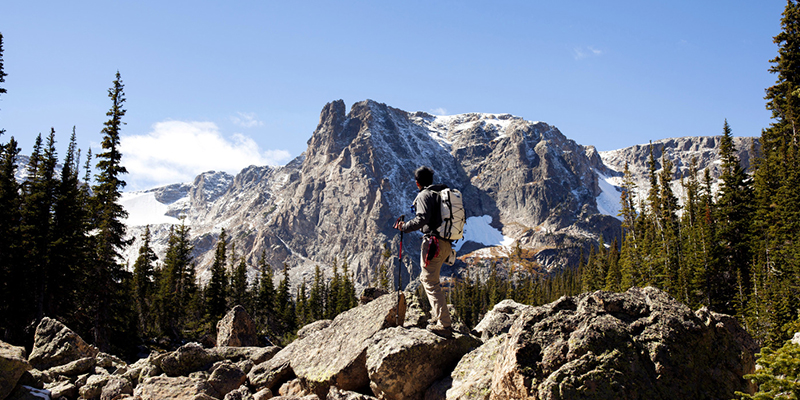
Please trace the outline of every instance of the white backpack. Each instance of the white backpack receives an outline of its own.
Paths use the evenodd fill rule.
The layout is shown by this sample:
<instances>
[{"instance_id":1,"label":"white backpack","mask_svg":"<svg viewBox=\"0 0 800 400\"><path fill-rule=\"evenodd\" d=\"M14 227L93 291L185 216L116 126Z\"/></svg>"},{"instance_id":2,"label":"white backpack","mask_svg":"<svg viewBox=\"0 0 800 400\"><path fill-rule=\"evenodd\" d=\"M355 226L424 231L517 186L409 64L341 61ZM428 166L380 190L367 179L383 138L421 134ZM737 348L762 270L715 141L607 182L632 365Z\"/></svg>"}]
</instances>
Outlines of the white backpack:
<instances>
[{"instance_id":1,"label":"white backpack","mask_svg":"<svg viewBox=\"0 0 800 400\"><path fill-rule=\"evenodd\" d=\"M465 222L465 212L461 192L456 189L445 188L439 192L442 223L436 230L439 236L444 239L455 241L463 238L463 234Z\"/></svg>"}]
</instances>

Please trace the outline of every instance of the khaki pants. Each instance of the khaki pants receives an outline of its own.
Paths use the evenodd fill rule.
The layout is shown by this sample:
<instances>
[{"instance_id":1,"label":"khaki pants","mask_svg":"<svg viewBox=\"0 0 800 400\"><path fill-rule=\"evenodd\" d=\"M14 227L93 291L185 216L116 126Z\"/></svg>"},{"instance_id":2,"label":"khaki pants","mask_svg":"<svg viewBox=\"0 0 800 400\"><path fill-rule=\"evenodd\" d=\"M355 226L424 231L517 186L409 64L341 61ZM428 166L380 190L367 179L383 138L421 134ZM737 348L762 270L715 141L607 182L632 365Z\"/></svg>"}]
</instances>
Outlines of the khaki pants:
<instances>
[{"instance_id":1,"label":"khaki pants","mask_svg":"<svg viewBox=\"0 0 800 400\"><path fill-rule=\"evenodd\" d=\"M438 321L442 326L447 327L451 326L451 319L443 291L440 284L440 272L442 264L448 257L452 251L451 242L444 240L439 240L439 252L438 256L429 261L427 267L425 265L429 244L428 240L423 240L420 261L421 269L420 280L424 288L431 307L431 323Z\"/></svg>"}]
</instances>

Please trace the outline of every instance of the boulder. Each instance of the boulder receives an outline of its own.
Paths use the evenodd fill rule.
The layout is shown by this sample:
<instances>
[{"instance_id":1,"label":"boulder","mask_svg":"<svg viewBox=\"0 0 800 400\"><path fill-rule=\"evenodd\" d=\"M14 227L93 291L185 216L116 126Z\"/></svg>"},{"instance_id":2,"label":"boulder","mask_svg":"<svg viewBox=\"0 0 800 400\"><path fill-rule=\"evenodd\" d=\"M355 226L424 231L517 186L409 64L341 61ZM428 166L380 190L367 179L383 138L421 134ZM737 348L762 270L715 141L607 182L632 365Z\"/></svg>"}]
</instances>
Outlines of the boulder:
<instances>
[{"instance_id":1,"label":"boulder","mask_svg":"<svg viewBox=\"0 0 800 400\"><path fill-rule=\"evenodd\" d=\"M191 342L180 347L175 351L166 355L160 359L160 367L167 376L186 376L190 373L195 371L208 369L212 363L219 360L214 355L205 349L199 343Z\"/></svg>"},{"instance_id":2,"label":"boulder","mask_svg":"<svg viewBox=\"0 0 800 400\"><path fill-rule=\"evenodd\" d=\"M100 374L96 374L94 375L90 375L86 381L84 385L79 385L79 393L81 398L88 399L94 399L99 398L102 393L104 387L108 382L111 377L110 375Z\"/></svg>"},{"instance_id":3,"label":"boulder","mask_svg":"<svg viewBox=\"0 0 800 400\"><path fill-rule=\"evenodd\" d=\"M493 337L476 349L462 357L450 375L450 383L445 395L445 399L482 400L488 400L490 397L492 381L492 374L495 366L495 362L507 338L507 334Z\"/></svg>"},{"instance_id":4,"label":"boulder","mask_svg":"<svg viewBox=\"0 0 800 400\"><path fill-rule=\"evenodd\" d=\"M509 330L508 338L495 361L490 399L528 398L660 399L687 398L732 398L735 391L749 392L751 388L742 375L754 371L753 354L754 343L732 318L704 312L701 318L658 288L630 288L626 293L594 292L572 297L564 297L548 305L524 310ZM732 335L735 330L739 337Z\"/></svg>"},{"instance_id":5,"label":"boulder","mask_svg":"<svg viewBox=\"0 0 800 400\"><path fill-rule=\"evenodd\" d=\"M134 397L144 400L160 400L164 399L179 400L212 400L216 398L210 395L213 390L204 380L195 378L183 377L172 377L159 376L148 378L134 389Z\"/></svg>"},{"instance_id":6,"label":"boulder","mask_svg":"<svg viewBox=\"0 0 800 400\"><path fill-rule=\"evenodd\" d=\"M310 336L292 343L295 347L291 361L291 368L307 390L316 394L321 398L326 396L331 386L336 386L341 389L357 391L368 386L369 382L366 365L366 351L371 338L380 331L396 325L397 317L402 322L405 317L405 297L401 295L398 302L398 296L389 293L363 306L356 307L340 314L335 318L329 327Z\"/></svg>"},{"instance_id":7,"label":"boulder","mask_svg":"<svg viewBox=\"0 0 800 400\"><path fill-rule=\"evenodd\" d=\"M98 361L93 357L84 357L66 364L53 367L43 372L53 379L58 376L76 376L87 373L93 370Z\"/></svg>"},{"instance_id":8,"label":"boulder","mask_svg":"<svg viewBox=\"0 0 800 400\"><path fill-rule=\"evenodd\" d=\"M409 327L414 327L425 328L430 318L430 311L422 306L421 299L412 291L405 291L404 294L407 300L407 308L404 326Z\"/></svg>"},{"instance_id":9,"label":"boulder","mask_svg":"<svg viewBox=\"0 0 800 400\"><path fill-rule=\"evenodd\" d=\"M242 305L237 305L230 310L217 324L217 335L216 346L243 347L258 346L258 339L255 324Z\"/></svg>"},{"instance_id":10,"label":"boulder","mask_svg":"<svg viewBox=\"0 0 800 400\"><path fill-rule=\"evenodd\" d=\"M427 389L435 382L448 374L463 356L482 343L476 338L455 332L452 338L446 338L420 328L405 328L397 327L383 330L375 335L367 350L366 364L372 391L382 399L422 399Z\"/></svg>"},{"instance_id":11,"label":"boulder","mask_svg":"<svg viewBox=\"0 0 800 400\"><path fill-rule=\"evenodd\" d=\"M506 299L496 304L473 329L481 338L484 342L495 336L508 332L510 328L516 319L521 314L523 310L532 308L532 306L521 304L509 299Z\"/></svg>"},{"instance_id":12,"label":"boulder","mask_svg":"<svg viewBox=\"0 0 800 400\"><path fill-rule=\"evenodd\" d=\"M333 320L329 320L319 320L311 323L301 328L297 333L297 339L302 339L316 332L324 329L330 326Z\"/></svg>"},{"instance_id":13,"label":"boulder","mask_svg":"<svg viewBox=\"0 0 800 400\"><path fill-rule=\"evenodd\" d=\"M55 383L47 385L45 388L50 391L52 399L59 399L63 397L70 399L77 398L79 394L79 390L77 386L73 383L68 381L60 381Z\"/></svg>"},{"instance_id":14,"label":"boulder","mask_svg":"<svg viewBox=\"0 0 800 400\"><path fill-rule=\"evenodd\" d=\"M268 388L262 388L253 395L253 400L267 400L273 398L273 394L271 390Z\"/></svg>"},{"instance_id":15,"label":"boulder","mask_svg":"<svg viewBox=\"0 0 800 400\"><path fill-rule=\"evenodd\" d=\"M303 386L299 379L294 379L285 383L279 388L278 392L280 396L289 397L301 397L307 395Z\"/></svg>"},{"instance_id":16,"label":"boulder","mask_svg":"<svg viewBox=\"0 0 800 400\"><path fill-rule=\"evenodd\" d=\"M224 396L223 400L255 400L254 396L249 390L245 384L236 389L231 391Z\"/></svg>"},{"instance_id":17,"label":"boulder","mask_svg":"<svg viewBox=\"0 0 800 400\"><path fill-rule=\"evenodd\" d=\"M24 347L19 347L0 341L0 399L3 399L11 393L19 380L25 372L32 369L32 367L27 360L26 353Z\"/></svg>"},{"instance_id":18,"label":"boulder","mask_svg":"<svg viewBox=\"0 0 800 400\"><path fill-rule=\"evenodd\" d=\"M332 385L326 397L326 400L378 400L378 398L371 396L355 392L342 390Z\"/></svg>"},{"instance_id":19,"label":"boulder","mask_svg":"<svg viewBox=\"0 0 800 400\"><path fill-rule=\"evenodd\" d=\"M247 375L250 386L258 390L269 389L271 394L277 391L281 384L295 377L294 371L292 369L290 363L298 344L302 340L295 340L268 360L255 366Z\"/></svg>"},{"instance_id":20,"label":"boulder","mask_svg":"<svg viewBox=\"0 0 800 400\"><path fill-rule=\"evenodd\" d=\"M52 367L65 364L86 357L95 357L100 350L88 344L78 335L58 321L45 316L40 322L36 329L34 339L34 345L28 360L33 367L40 370L46 370Z\"/></svg>"},{"instance_id":21,"label":"boulder","mask_svg":"<svg viewBox=\"0 0 800 400\"><path fill-rule=\"evenodd\" d=\"M100 396L100 400L116 400L127 397L133 394L133 387L130 381L126 379L116 376L111 377L103 388Z\"/></svg>"},{"instance_id":22,"label":"boulder","mask_svg":"<svg viewBox=\"0 0 800 400\"><path fill-rule=\"evenodd\" d=\"M270 359L282 349L277 346L269 346L267 347L215 347L206 350L214 361L229 360L233 362L239 362L247 359L253 361L253 363L257 365Z\"/></svg>"},{"instance_id":23,"label":"boulder","mask_svg":"<svg viewBox=\"0 0 800 400\"><path fill-rule=\"evenodd\" d=\"M246 374L235 364L227 359L214 364L212 371L208 380L209 385L217 392L218 396L214 397L223 398L230 392L237 389L243 384L244 384L247 378Z\"/></svg>"}]
</instances>

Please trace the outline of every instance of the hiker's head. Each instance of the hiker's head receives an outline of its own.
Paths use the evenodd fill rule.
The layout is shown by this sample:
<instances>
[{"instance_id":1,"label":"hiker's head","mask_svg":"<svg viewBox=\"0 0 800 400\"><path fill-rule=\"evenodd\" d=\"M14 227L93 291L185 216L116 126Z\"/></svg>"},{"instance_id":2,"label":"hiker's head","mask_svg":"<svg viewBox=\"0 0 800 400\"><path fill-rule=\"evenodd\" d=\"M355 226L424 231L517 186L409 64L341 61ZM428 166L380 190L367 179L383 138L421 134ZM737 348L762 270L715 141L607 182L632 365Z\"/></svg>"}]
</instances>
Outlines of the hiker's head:
<instances>
[{"instance_id":1,"label":"hiker's head","mask_svg":"<svg viewBox=\"0 0 800 400\"><path fill-rule=\"evenodd\" d=\"M415 179L421 188L427 187L433 183L433 175L434 173L432 169L426 166L420 166L415 172Z\"/></svg>"}]
</instances>

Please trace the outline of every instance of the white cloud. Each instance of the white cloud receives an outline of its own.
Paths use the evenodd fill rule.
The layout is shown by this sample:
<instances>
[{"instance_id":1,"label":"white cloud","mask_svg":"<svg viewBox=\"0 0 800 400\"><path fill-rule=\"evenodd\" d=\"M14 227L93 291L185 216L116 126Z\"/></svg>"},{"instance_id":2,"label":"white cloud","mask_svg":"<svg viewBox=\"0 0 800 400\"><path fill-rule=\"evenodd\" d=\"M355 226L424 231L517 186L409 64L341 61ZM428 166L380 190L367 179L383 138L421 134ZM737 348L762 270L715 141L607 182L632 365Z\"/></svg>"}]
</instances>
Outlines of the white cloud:
<instances>
[{"instance_id":1,"label":"white cloud","mask_svg":"<svg viewBox=\"0 0 800 400\"><path fill-rule=\"evenodd\" d=\"M224 137L213 122L205 122L166 121L154 124L151 132L144 135L122 136L120 150L123 155L122 163L129 172L124 178L129 184L127 190L141 190L168 184L192 181L199 173L209 171L223 171L234 174L251 165L279 165L289 160L291 154L285 150L261 150L254 140L241 134L235 134L228 138Z\"/></svg>"},{"instance_id":2,"label":"white cloud","mask_svg":"<svg viewBox=\"0 0 800 400\"><path fill-rule=\"evenodd\" d=\"M231 120L235 125L247 128L259 127L264 126L264 122L259 120L256 113L237 112L237 116L232 116Z\"/></svg>"},{"instance_id":3,"label":"white cloud","mask_svg":"<svg viewBox=\"0 0 800 400\"><path fill-rule=\"evenodd\" d=\"M441 108L437 108L430 110L430 114L442 116L447 115L447 110L444 108L439 107Z\"/></svg>"},{"instance_id":4,"label":"white cloud","mask_svg":"<svg viewBox=\"0 0 800 400\"><path fill-rule=\"evenodd\" d=\"M599 56L603 54L603 50L596 49L591 46L586 47L577 47L573 49L573 52L575 60L579 60L594 56Z\"/></svg>"}]
</instances>

